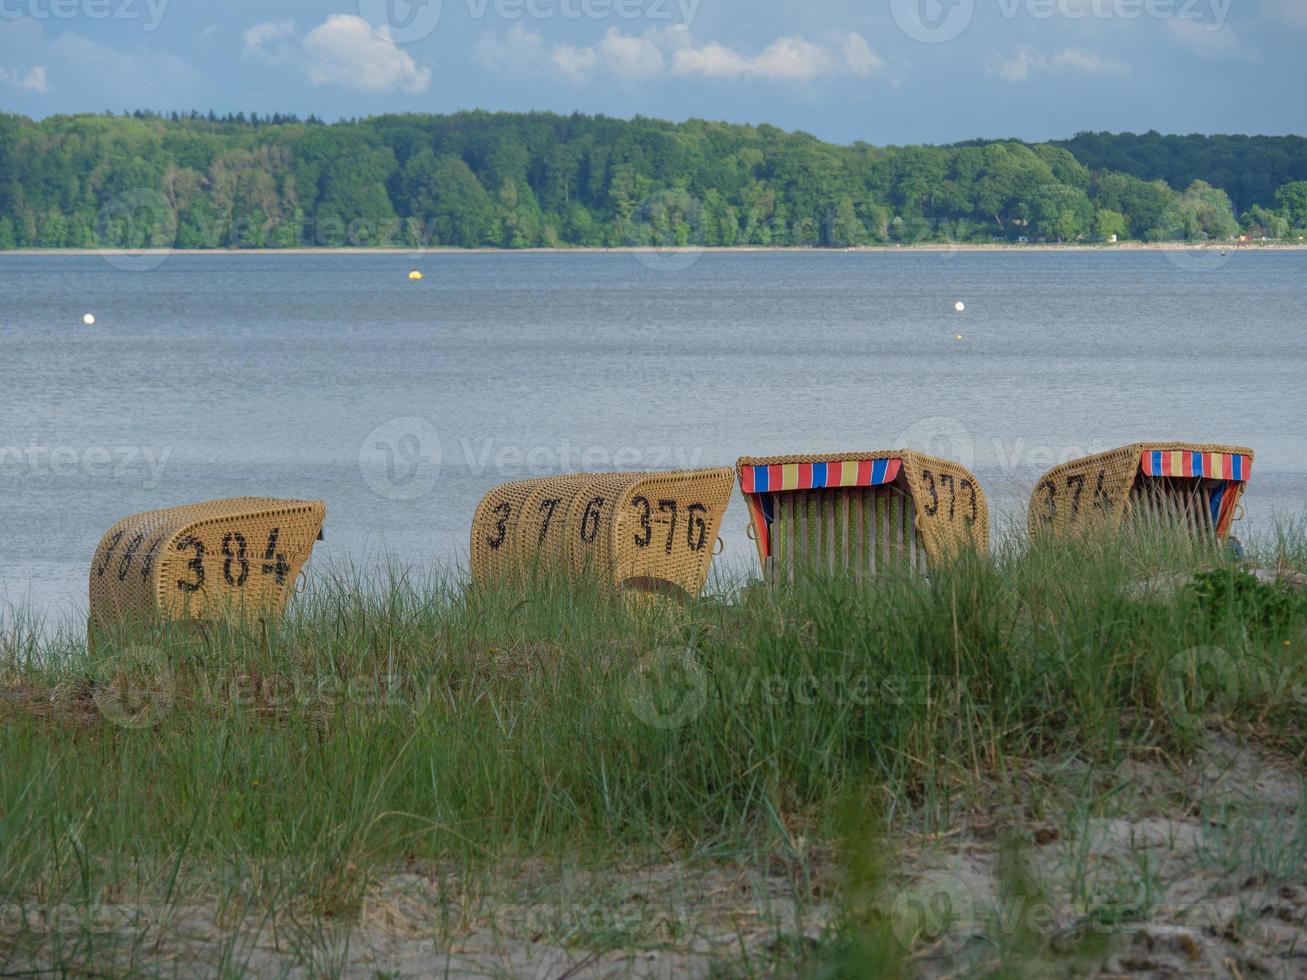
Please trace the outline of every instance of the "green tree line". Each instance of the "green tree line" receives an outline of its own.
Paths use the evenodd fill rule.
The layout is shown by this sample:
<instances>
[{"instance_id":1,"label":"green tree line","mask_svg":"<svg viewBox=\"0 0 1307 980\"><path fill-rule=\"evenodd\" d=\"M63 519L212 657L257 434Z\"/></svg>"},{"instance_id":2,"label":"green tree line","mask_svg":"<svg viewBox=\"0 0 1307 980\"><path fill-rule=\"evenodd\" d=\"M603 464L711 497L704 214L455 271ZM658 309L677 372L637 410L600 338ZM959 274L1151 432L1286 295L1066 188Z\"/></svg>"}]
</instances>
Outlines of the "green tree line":
<instances>
[{"instance_id":1,"label":"green tree line","mask_svg":"<svg viewBox=\"0 0 1307 980\"><path fill-rule=\"evenodd\" d=\"M838 146L773 127L545 114L390 115L330 124L287 117L137 114L54 116L40 121L0 113L0 247L156 247L205 248L375 245L488 247L676 245L844 247L878 243L934 241L1226 240L1242 232L1258 237L1297 237L1307 222L1307 141L1237 137L1243 170L1202 169L1216 152L1183 163L1136 165L1140 139L1153 146L1154 137L1082 135L1059 146L1006 140L942 146ZM1262 152L1266 158L1256 173L1288 178L1278 185L1242 183ZM1156 137L1190 148L1194 137ZM1247 210L1237 211L1228 189L1233 186Z\"/></svg>"}]
</instances>

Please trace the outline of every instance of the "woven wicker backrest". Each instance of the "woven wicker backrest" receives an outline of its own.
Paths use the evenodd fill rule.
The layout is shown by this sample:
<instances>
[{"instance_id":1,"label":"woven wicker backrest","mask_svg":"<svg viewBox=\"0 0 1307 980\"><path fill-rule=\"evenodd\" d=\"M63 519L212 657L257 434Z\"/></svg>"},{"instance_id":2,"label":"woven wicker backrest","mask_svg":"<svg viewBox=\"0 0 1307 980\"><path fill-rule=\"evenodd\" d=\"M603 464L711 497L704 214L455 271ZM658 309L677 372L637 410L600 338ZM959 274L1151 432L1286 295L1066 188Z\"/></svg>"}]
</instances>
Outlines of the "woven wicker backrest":
<instances>
[{"instance_id":1,"label":"woven wicker backrest","mask_svg":"<svg viewBox=\"0 0 1307 980\"><path fill-rule=\"evenodd\" d=\"M122 519L109 530L95 551L90 574L90 611L92 628L107 628L126 621L191 620L231 614L265 617L281 615L298 576L321 533L326 509L323 502L249 497L215 501L148 512Z\"/></svg>"},{"instance_id":2,"label":"woven wicker backrest","mask_svg":"<svg viewBox=\"0 0 1307 980\"><path fill-rule=\"evenodd\" d=\"M1199 536L1225 540L1251 472L1254 451L1249 448L1178 442L1137 443L1063 464L1046 473L1036 485L1027 516L1031 536L1050 533L1056 535L1080 534L1103 528L1116 530L1128 516L1134 523L1156 529L1182 527Z\"/></svg>"},{"instance_id":3,"label":"woven wicker backrest","mask_svg":"<svg viewBox=\"0 0 1307 980\"><path fill-rule=\"evenodd\" d=\"M571 573L588 573L614 588L659 591L666 586L694 597L702 590L733 488L733 472L727 468L676 472L579 474L507 484L492 489L478 506L471 530L472 579L478 582L533 575L546 565Z\"/></svg>"},{"instance_id":4,"label":"woven wicker backrest","mask_svg":"<svg viewBox=\"0 0 1307 980\"><path fill-rule=\"evenodd\" d=\"M519 571L519 527L526 504L538 487L550 481L537 479L504 484L495 487L482 498L474 515L470 543L470 554L473 578L485 580L501 578L510 573Z\"/></svg>"},{"instance_id":5,"label":"woven wicker backrest","mask_svg":"<svg viewBox=\"0 0 1307 980\"><path fill-rule=\"evenodd\" d=\"M525 500L518 528L517 554L522 562L570 565L571 528L576 526L572 514L577 502L594 482L593 475L575 474L546 480Z\"/></svg>"},{"instance_id":6,"label":"woven wicker backrest","mask_svg":"<svg viewBox=\"0 0 1307 980\"><path fill-rule=\"evenodd\" d=\"M988 512L984 494L975 476L959 464L907 450L862 453L741 458L736 465L741 488L750 506L753 534L766 575L791 582L799 569L849 570L860 576L903 567L923 570L966 551L986 550L988 546Z\"/></svg>"}]
</instances>

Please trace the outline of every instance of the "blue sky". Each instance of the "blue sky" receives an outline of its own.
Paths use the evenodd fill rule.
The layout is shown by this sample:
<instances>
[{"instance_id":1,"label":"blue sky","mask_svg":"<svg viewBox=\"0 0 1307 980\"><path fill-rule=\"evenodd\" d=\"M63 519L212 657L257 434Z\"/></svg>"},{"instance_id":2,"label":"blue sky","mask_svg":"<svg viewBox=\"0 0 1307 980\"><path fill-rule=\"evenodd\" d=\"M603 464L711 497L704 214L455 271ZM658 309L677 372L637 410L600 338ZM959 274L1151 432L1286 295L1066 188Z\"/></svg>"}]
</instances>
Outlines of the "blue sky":
<instances>
[{"instance_id":1,"label":"blue sky","mask_svg":"<svg viewBox=\"0 0 1307 980\"><path fill-rule=\"evenodd\" d=\"M712 0L222 0L0 0L0 109L34 115L129 108L312 113L326 119L400 111L545 110L771 123L841 142L948 142L975 137L1056 138L1084 130L1189 132L1306 133L1307 0Z\"/></svg>"}]
</instances>

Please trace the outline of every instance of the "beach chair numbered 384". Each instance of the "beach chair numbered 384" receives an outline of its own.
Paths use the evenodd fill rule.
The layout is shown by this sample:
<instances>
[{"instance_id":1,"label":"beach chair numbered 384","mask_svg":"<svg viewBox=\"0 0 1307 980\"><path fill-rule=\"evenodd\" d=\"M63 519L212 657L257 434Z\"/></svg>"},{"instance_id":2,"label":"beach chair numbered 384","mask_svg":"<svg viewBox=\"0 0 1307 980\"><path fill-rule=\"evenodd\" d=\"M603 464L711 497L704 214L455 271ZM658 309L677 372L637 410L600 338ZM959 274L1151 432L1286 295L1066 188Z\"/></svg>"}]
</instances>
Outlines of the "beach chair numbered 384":
<instances>
[{"instance_id":1,"label":"beach chair numbered 384","mask_svg":"<svg viewBox=\"0 0 1307 980\"><path fill-rule=\"evenodd\" d=\"M600 582L620 590L696 597L704 586L734 482L729 468L678 472L581 474L509 483L492 489L481 502L474 517L470 542L473 580L477 582L526 577L549 570L596 575Z\"/></svg>"},{"instance_id":2,"label":"beach chair numbered 384","mask_svg":"<svg viewBox=\"0 0 1307 980\"><path fill-rule=\"evenodd\" d=\"M153 511L131 516L116 523L103 538L94 555L90 575L90 610L92 630L107 628L129 621L142 622L214 619L226 616L267 619L281 615L299 574L321 534L326 508L323 502L252 498L235 498Z\"/></svg>"},{"instance_id":3,"label":"beach chair numbered 384","mask_svg":"<svg viewBox=\"0 0 1307 980\"><path fill-rule=\"evenodd\" d=\"M1144 530L1184 529L1196 537L1225 541L1252 471L1253 450L1241 447L1172 442L1168 443L1140 443L1066 463L1045 474L1034 489L1027 520L1031 535L1049 533L1064 535L1104 527L1118 529L1124 521Z\"/></svg>"},{"instance_id":4,"label":"beach chair numbered 384","mask_svg":"<svg viewBox=\"0 0 1307 980\"><path fill-rule=\"evenodd\" d=\"M751 511L751 536L755 539L766 578L775 581L792 581L801 570L849 571L859 576L904 569L924 571L965 551L985 551L988 547L988 517L986 499L975 476L960 465L905 449L861 454L743 458L737 462L739 481Z\"/></svg>"}]
</instances>

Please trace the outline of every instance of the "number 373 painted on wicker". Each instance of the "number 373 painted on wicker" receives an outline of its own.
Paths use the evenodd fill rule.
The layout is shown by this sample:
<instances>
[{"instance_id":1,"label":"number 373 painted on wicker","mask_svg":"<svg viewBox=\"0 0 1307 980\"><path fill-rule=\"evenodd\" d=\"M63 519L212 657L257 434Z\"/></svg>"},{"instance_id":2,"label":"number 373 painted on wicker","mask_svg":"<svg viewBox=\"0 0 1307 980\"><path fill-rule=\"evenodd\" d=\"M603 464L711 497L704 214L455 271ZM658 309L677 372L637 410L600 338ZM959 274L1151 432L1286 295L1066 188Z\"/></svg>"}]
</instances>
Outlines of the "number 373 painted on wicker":
<instances>
[{"instance_id":1,"label":"number 373 painted on wicker","mask_svg":"<svg viewBox=\"0 0 1307 980\"><path fill-rule=\"evenodd\" d=\"M581 474L508 483L494 488L480 502L473 521L470 544L473 581L481 583L526 575L545 570L596 574L600 580L619 590L697 596L704 586L734 484L732 471L725 468L676 472Z\"/></svg>"},{"instance_id":2,"label":"number 373 painted on wicker","mask_svg":"<svg viewBox=\"0 0 1307 980\"><path fill-rule=\"evenodd\" d=\"M908 450L863 453L742 458L737 463L740 485L751 510L751 535L756 542L765 575L772 581L792 581L801 570L851 571L858 576L905 568L923 571L967 552L982 552L988 549L989 526L986 499L976 477L961 465Z\"/></svg>"},{"instance_id":3,"label":"number 373 painted on wicker","mask_svg":"<svg viewBox=\"0 0 1307 980\"><path fill-rule=\"evenodd\" d=\"M1251 474L1254 451L1243 447L1173 442L1135 444L1063 464L1044 475L1037 484L1030 503L1028 522L1031 535L1077 533L1104 525L1117 526L1127 521L1136 528L1159 530L1180 528L1199 538L1226 540Z\"/></svg>"},{"instance_id":4,"label":"number 373 painted on wicker","mask_svg":"<svg viewBox=\"0 0 1307 980\"><path fill-rule=\"evenodd\" d=\"M321 533L327 507L322 502L251 498L234 498L147 512L120 520L105 534L92 559L89 594L92 630L107 629L129 622L200 620L230 615L256 619L280 616L294 584Z\"/></svg>"}]
</instances>

